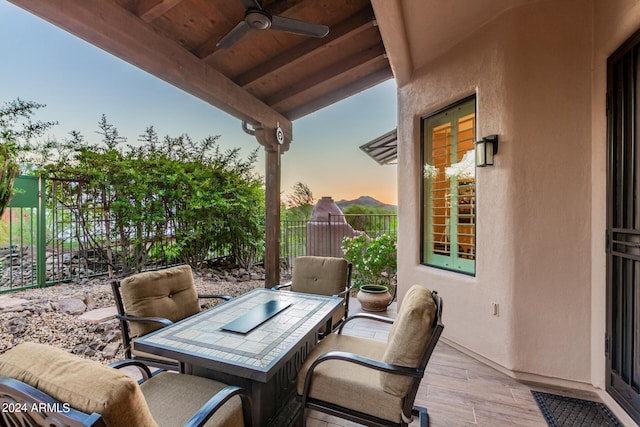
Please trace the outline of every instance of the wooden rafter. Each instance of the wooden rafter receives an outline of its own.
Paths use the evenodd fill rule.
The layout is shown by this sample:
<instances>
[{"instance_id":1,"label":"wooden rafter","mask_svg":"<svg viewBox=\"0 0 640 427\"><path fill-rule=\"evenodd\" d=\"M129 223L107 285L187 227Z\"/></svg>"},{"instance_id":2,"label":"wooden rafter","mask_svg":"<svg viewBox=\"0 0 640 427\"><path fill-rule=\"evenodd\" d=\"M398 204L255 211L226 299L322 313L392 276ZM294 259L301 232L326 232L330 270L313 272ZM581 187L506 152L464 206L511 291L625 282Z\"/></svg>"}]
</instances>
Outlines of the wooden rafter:
<instances>
[{"instance_id":1,"label":"wooden rafter","mask_svg":"<svg viewBox=\"0 0 640 427\"><path fill-rule=\"evenodd\" d=\"M376 71L340 88L325 94L300 106L292 108L282 113L293 121L297 119L341 100L353 94L366 89L393 78L392 72L388 65L383 68Z\"/></svg>"},{"instance_id":2,"label":"wooden rafter","mask_svg":"<svg viewBox=\"0 0 640 427\"><path fill-rule=\"evenodd\" d=\"M358 13L334 26L326 37L322 39L310 39L256 67L233 79L240 86L246 89L249 89L260 83L261 80L267 77L271 74L289 68L323 53L323 52L344 40L351 38L363 31L367 30L373 26L375 22L375 18L369 6L368 10Z\"/></svg>"},{"instance_id":3,"label":"wooden rafter","mask_svg":"<svg viewBox=\"0 0 640 427\"><path fill-rule=\"evenodd\" d=\"M184 0L140 0L137 11L138 11L138 16L144 21L148 23L153 21L163 14L183 1Z\"/></svg>"},{"instance_id":4,"label":"wooden rafter","mask_svg":"<svg viewBox=\"0 0 640 427\"><path fill-rule=\"evenodd\" d=\"M291 85L276 93L270 96L266 100L267 104L278 110L282 104L289 99L304 93L313 91L317 85L330 83L334 79L340 78L349 73L356 75L358 74L358 70L368 68L371 64L385 59L385 54L384 47L379 44L373 46L337 63L330 64L322 69L317 70L311 75L307 76L302 80L295 84Z\"/></svg>"}]
</instances>

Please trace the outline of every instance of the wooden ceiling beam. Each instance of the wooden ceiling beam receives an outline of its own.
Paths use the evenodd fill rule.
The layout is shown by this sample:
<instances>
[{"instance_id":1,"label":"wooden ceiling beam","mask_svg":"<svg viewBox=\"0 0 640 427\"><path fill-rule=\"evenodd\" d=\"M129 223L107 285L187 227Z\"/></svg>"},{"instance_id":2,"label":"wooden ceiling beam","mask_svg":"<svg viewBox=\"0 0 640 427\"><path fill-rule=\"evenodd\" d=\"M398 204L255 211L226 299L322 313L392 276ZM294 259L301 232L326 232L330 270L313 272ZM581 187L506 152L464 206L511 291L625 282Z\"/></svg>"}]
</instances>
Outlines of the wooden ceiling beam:
<instances>
[{"instance_id":1,"label":"wooden ceiling beam","mask_svg":"<svg viewBox=\"0 0 640 427\"><path fill-rule=\"evenodd\" d=\"M358 75L358 69L364 69L374 62L385 59L385 50L383 45L380 43L336 63L331 64L305 77L296 83L288 86L282 90L266 98L265 102L273 108L279 110L288 99L298 96L307 92L312 92L318 84L331 84L332 81L350 74Z\"/></svg>"},{"instance_id":2,"label":"wooden ceiling beam","mask_svg":"<svg viewBox=\"0 0 640 427\"><path fill-rule=\"evenodd\" d=\"M286 138L292 139L292 125L288 119L240 87L214 68L206 65L176 42L167 39L153 30L135 15L118 6L116 2L99 0L58 0L54 2L37 0L9 0L14 4L60 27L169 83L254 126L260 124L266 127L275 128L278 124L285 133Z\"/></svg>"},{"instance_id":3,"label":"wooden ceiling beam","mask_svg":"<svg viewBox=\"0 0 640 427\"><path fill-rule=\"evenodd\" d=\"M310 39L260 65L233 79L238 85L246 89L250 89L255 85L259 84L260 80L268 77L272 73L279 72L288 67L292 67L298 64L324 52L342 41L350 38L361 32L366 30L375 25L375 17L370 6L365 10L359 12L331 28L329 34L323 38L319 39Z\"/></svg>"},{"instance_id":4,"label":"wooden ceiling beam","mask_svg":"<svg viewBox=\"0 0 640 427\"><path fill-rule=\"evenodd\" d=\"M287 117L293 121L327 106L353 95L392 78L393 74L389 66L387 66L359 79L348 85L327 93L320 97L312 101L307 102L300 106L288 110L282 113Z\"/></svg>"},{"instance_id":5,"label":"wooden ceiling beam","mask_svg":"<svg viewBox=\"0 0 640 427\"><path fill-rule=\"evenodd\" d=\"M404 8L402 2L383 0L371 0L371 4L378 18L379 30L388 52L388 59L392 68L397 85L400 88L410 81L414 69L413 60L407 35L407 29L404 17Z\"/></svg>"},{"instance_id":6,"label":"wooden ceiling beam","mask_svg":"<svg viewBox=\"0 0 640 427\"><path fill-rule=\"evenodd\" d=\"M225 29L221 31L217 31L208 37L208 39L191 52L199 58L204 61L211 56L220 49L217 46L217 44L229 31Z\"/></svg>"},{"instance_id":7,"label":"wooden ceiling beam","mask_svg":"<svg viewBox=\"0 0 640 427\"><path fill-rule=\"evenodd\" d=\"M290 15L295 13L311 4L315 3L319 0L281 0L270 5L263 5L265 9L272 15Z\"/></svg>"},{"instance_id":8,"label":"wooden ceiling beam","mask_svg":"<svg viewBox=\"0 0 640 427\"><path fill-rule=\"evenodd\" d=\"M184 0L140 0L137 10L138 15L144 22L149 23L156 19L183 1Z\"/></svg>"}]
</instances>

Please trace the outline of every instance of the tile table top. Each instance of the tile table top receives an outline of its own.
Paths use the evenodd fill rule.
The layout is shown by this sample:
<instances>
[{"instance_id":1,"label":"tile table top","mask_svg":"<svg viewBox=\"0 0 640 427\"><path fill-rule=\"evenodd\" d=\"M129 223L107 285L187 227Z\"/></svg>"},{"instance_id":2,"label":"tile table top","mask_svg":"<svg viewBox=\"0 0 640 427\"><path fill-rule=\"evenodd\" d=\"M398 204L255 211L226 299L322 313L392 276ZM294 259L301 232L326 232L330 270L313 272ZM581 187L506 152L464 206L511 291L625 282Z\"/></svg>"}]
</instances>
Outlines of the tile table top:
<instances>
[{"instance_id":1,"label":"tile table top","mask_svg":"<svg viewBox=\"0 0 640 427\"><path fill-rule=\"evenodd\" d=\"M342 302L341 298L282 291L261 289L255 289L229 301L136 340L134 344L136 349L215 369L222 369L235 367L234 374L242 376L244 370L247 378L266 380L271 369L299 344L308 334L313 333L329 319ZM285 308L263 323L244 334L222 330L225 326L252 312L275 304Z\"/></svg>"}]
</instances>

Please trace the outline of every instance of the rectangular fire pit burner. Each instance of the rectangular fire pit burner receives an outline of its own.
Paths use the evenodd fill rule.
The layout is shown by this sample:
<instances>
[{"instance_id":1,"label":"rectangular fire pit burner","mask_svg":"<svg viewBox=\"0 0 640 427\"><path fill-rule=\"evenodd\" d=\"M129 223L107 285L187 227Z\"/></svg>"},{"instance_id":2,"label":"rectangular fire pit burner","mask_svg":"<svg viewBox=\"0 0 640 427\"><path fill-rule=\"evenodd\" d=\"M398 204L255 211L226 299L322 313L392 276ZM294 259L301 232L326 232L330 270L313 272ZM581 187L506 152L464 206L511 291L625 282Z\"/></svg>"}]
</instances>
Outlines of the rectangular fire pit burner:
<instances>
[{"instance_id":1,"label":"rectangular fire pit burner","mask_svg":"<svg viewBox=\"0 0 640 427\"><path fill-rule=\"evenodd\" d=\"M246 334L290 306L292 304L282 301L272 300L258 306L247 313L231 322L224 325L221 329L225 331Z\"/></svg>"}]
</instances>

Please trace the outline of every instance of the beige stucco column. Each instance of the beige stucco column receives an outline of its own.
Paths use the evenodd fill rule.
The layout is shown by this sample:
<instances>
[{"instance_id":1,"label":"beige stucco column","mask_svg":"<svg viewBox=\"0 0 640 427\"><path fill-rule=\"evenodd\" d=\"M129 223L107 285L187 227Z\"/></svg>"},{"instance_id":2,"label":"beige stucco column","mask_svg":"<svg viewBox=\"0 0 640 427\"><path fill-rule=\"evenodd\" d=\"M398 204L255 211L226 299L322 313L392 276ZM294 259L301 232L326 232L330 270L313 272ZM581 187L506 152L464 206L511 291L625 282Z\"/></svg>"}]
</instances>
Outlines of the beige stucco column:
<instances>
[{"instance_id":1,"label":"beige stucco column","mask_svg":"<svg viewBox=\"0 0 640 427\"><path fill-rule=\"evenodd\" d=\"M285 136L279 128L255 127L255 135L258 141L265 149L265 234L265 254L264 258L265 274L265 288L271 288L279 284L280 278L280 205L281 175L281 154L288 150L292 138Z\"/></svg>"}]
</instances>

